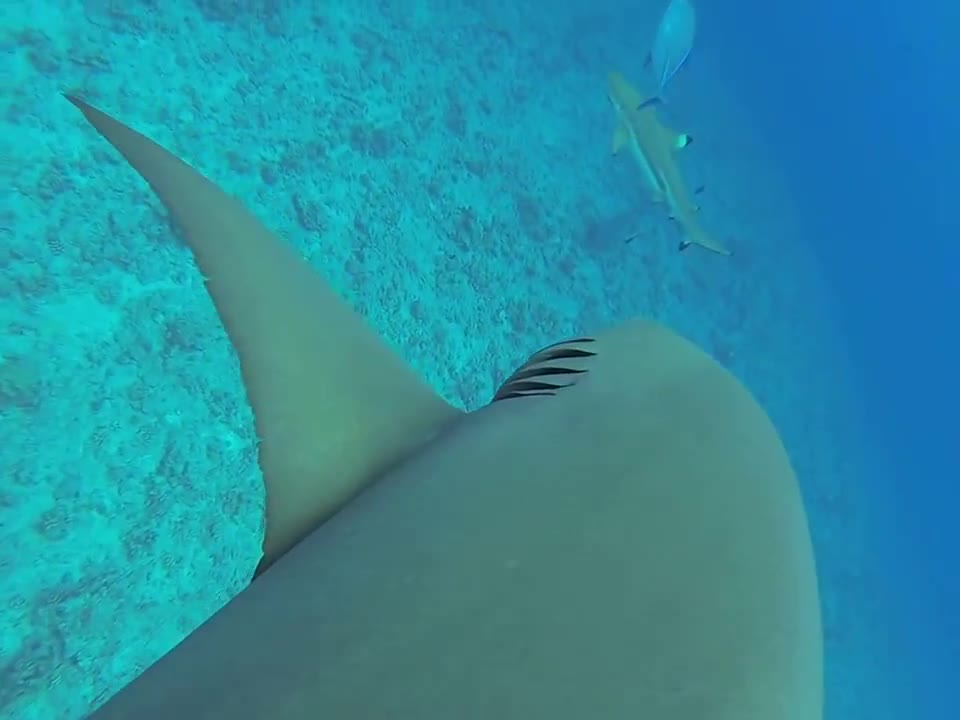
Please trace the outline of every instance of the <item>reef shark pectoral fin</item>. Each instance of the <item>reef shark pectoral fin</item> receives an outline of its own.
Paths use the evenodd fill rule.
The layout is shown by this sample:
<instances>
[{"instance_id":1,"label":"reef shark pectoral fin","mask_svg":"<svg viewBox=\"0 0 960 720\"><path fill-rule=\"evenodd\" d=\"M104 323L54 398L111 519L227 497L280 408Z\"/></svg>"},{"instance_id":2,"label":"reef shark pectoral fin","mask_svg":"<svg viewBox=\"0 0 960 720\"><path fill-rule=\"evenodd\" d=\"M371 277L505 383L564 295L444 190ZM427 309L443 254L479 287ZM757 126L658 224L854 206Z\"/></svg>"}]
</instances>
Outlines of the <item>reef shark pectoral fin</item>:
<instances>
[{"instance_id":1,"label":"reef shark pectoral fin","mask_svg":"<svg viewBox=\"0 0 960 720\"><path fill-rule=\"evenodd\" d=\"M258 572L268 566L375 478L385 468L428 440L460 412L446 403L404 363L290 246L271 233L237 200L158 144L76 97L66 96L106 140L110 141L149 184L175 219L204 277L207 289L238 355L260 442L259 457L266 487L266 529L263 558Z\"/></svg>"}]
</instances>

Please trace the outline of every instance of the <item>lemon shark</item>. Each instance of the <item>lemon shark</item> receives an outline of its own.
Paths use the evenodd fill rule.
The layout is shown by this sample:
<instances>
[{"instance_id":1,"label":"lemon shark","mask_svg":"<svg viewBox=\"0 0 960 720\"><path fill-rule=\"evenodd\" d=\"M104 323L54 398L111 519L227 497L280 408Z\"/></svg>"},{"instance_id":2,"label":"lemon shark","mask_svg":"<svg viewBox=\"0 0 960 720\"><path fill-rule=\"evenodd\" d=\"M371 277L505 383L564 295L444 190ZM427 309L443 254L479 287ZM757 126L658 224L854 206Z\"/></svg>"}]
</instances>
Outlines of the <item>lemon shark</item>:
<instances>
[{"instance_id":1,"label":"lemon shark","mask_svg":"<svg viewBox=\"0 0 960 720\"><path fill-rule=\"evenodd\" d=\"M617 154L626 149L637 164L654 202L665 205L671 218L680 225L685 236L678 246L683 251L693 243L722 255L731 255L730 251L707 234L696 219L700 209L687 188L674 155L692 142L692 136L669 128L660 122L656 112L657 98L645 98L619 73L611 72L608 77L608 96L617 116L617 123L612 142L612 153Z\"/></svg>"},{"instance_id":2,"label":"lemon shark","mask_svg":"<svg viewBox=\"0 0 960 720\"><path fill-rule=\"evenodd\" d=\"M451 407L420 379L289 245L266 229L242 204L167 150L75 96L67 97L148 182L179 225L240 360L244 385L255 414L268 507L263 559L249 587L93 714L95 720L189 720L466 719L822 720L822 637L815 563L799 486L774 425L745 388L706 353L664 327L638 319L542 348L503 382L489 404L469 414Z\"/></svg>"}]
</instances>

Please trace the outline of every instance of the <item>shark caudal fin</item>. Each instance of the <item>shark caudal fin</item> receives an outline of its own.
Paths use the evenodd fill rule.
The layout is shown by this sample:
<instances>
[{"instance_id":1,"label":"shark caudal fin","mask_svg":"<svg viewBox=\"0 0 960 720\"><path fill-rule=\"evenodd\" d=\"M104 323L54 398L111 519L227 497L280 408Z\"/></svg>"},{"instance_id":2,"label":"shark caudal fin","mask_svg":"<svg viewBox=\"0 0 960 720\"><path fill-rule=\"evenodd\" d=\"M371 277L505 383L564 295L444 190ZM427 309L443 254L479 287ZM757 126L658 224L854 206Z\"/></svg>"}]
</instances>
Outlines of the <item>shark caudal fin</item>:
<instances>
[{"instance_id":1,"label":"shark caudal fin","mask_svg":"<svg viewBox=\"0 0 960 720\"><path fill-rule=\"evenodd\" d=\"M730 256L734 253L720 243L716 241L692 218L677 218L683 230L685 237L679 244L679 250L683 251L692 245L698 245L712 252L725 256Z\"/></svg>"},{"instance_id":2,"label":"shark caudal fin","mask_svg":"<svg viewBox=\"0 0 960 720\"><path fill-rule=\"evenodd\" d=\"M66 96L152 187L181 229L240 361L244 384L254 412L260 444L259 457L266 487L266 533L261 571L305 536L387 468L436 434L443 425L459 414L428 387L328 285L321 275L287 244L267 230L240 202L158 144L76 97Z\"/></svg>"}]
</instances>

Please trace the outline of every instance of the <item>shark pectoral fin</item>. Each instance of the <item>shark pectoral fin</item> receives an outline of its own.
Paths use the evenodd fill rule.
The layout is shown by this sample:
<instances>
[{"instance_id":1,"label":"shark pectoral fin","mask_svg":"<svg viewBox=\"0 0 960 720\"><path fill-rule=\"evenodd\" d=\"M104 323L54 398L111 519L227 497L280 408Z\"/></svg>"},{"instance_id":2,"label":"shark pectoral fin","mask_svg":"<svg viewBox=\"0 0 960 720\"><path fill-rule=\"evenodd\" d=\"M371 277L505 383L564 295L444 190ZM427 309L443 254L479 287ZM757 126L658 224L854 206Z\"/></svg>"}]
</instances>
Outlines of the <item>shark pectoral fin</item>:
<instances>
[{"instance_id":1,"label":"shark pectoral fin","mask_svg":"<svg viewBox=\"0 0 960 720\"><path fill-rule=\"evenodd\" d=\"M427 440L460 413L441 399L332 290L322 277L289 245L268 231L242 204L161 146L76 97L67 96L101 135L111 143L150 185L173 217L192 252L214 304L239 357L244 384L254 412L260 444L259 457L266 487L266 531L261 571L342 506L387 467Z\"/></svg>"},{"instance_id":2,"label":"shark pectoral fin","mask_svg":"<svg viewBox=\"0 0 960 720\"><path fill-rule=\"evenodd\" d=\"M637 104L635 109L638 111L658 105L665 104L664 99L659 95L657 95L644 100Z\"/></svg>"},{"instance_id":3,"label":"shark pectoral fin","mask_svg":"<svg viewBox=\"0 0 960 720\"><path fill-rule=\"evenodd\" d=\"M616 155L626 146L629 140L629 132L624 124L621 123L617 125L614 131L611 143L611 154Z\"/></svg>"}]
</instances>

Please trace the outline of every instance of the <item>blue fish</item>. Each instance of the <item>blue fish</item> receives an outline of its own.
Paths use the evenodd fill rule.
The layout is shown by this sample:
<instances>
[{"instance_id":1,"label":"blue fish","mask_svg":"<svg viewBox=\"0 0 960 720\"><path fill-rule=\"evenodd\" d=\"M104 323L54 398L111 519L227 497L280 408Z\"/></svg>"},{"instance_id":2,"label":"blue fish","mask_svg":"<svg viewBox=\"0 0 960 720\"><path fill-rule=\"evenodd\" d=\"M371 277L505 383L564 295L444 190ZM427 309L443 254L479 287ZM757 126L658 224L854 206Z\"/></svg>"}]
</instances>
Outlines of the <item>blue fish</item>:
<instances>
[{"instance_id":1,"label":"blue fish","mask_svg":"<svg viewBox=\"0 0 960 720\"><path fill-rule=\"evenodd\" d=\"M667 84L685 62L693 46L696 27L696 14L690 0L671 0L659 24L652 48L646 59L645 67L651 68L657 83L657 91L655 96L644 103L646 105L662 101L663 92Z\"/></svg>"}]
</instances>

